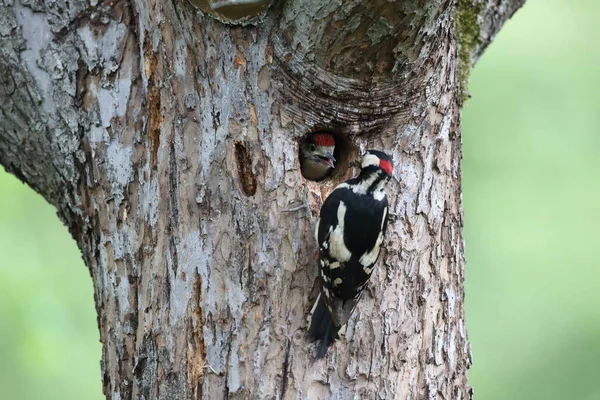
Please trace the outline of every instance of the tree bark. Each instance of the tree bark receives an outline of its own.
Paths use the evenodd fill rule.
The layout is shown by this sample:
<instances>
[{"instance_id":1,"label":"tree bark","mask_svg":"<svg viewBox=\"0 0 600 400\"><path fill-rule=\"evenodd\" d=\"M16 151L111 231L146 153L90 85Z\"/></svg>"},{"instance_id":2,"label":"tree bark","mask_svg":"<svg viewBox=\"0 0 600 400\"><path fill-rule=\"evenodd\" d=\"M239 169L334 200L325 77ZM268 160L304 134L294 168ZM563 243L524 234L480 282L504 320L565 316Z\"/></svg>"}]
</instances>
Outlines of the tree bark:
<instances>
[{"instance_id":1,"label":"tree bark","mask_svg":"<svg viewBox=\"0 0 600 400\"><path fill-rule=\"evenodd\" d=\"M78 243L93 280L101 341L104 394L111 399L266 398L345 399L349 398L460 399L472 397L466 374L471 361L463 308L464 250L462 235L460 113L470 67L523 0L434 0L274 1L195 1L195 7L183 1L0 0L0 163L52 203ZM324 361L313 362L313 347L306 342L307 318L318 291L313 230L319 203L333 187L350 174L349 162L368 147L392 153L396 169L387 194L396 220L391 224L379 265L341 340L333 347ZM322 129L334 131L342 152L334 177L318 184L301 178L296 147L304 134Z\"/></svg>"}]
</instances>

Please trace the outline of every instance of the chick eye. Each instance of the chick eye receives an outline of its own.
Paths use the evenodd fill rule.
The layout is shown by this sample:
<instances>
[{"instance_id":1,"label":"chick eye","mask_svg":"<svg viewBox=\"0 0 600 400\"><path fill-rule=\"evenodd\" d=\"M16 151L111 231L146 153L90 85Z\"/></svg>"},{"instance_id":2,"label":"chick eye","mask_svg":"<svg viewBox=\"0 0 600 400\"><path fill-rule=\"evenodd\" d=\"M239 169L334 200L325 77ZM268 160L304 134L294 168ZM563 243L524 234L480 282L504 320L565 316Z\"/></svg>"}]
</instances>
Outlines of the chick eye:
<instances>
[{"instance_id":1,"label":"chick eye","mask_svg":"<svg viewBox=\"0 0 600 400\"><path fill-rule=\"evenodd\" d=\"M314 144L310 144L310 151L313 152L316 150L316 145Z\"/></svg>"}]
</instances>

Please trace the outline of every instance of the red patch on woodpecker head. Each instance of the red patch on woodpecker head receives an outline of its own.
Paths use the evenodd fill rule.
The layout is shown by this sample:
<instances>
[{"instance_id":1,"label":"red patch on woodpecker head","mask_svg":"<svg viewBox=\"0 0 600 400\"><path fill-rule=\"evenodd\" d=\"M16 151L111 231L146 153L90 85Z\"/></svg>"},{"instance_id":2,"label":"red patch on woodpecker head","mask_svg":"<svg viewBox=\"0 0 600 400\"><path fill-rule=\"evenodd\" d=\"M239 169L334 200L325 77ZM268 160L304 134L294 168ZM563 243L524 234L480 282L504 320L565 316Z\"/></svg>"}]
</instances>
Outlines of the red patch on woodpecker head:
<instances>
[{"instance_id":1,"label":"red patch on woodpecker head","mask_svg":"<svg viewBox=\"0 0 600 400\"><path fill-rule=\"evenodd\" d=\"M331 134L323 133L318 133L320 134L315 134L311 137L317 145L327 147L333 147L335 146L335 142L334 138Z\"/></svg>"},{"instance_id":2,"label":"red patch on woodpecker head","mask_svg":"<svg viewBox=\"0 0 600 400\"><path fill-rule=\"evenodd\" d=\"M390 161L384 160L380 160L379 164L381 169L383 169L387 174L391 175L393 170L392 164Z\"/></svg>"}]
</instances>

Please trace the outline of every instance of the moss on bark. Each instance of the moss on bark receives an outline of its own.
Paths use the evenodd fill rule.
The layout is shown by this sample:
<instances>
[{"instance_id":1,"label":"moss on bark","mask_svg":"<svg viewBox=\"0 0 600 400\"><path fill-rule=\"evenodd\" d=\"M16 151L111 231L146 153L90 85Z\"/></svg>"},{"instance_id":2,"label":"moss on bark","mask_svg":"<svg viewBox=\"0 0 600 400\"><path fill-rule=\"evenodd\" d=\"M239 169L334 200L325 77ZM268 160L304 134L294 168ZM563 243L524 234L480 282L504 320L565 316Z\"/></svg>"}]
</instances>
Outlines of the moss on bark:
<instances>
[{"instance_id":1,"label":"moss on bark","mask_svg":"<svg viewBox=\"0 0 600 400\"><path fill-rule=\"evenodd\" d=\"M459 68L459 75L461 92L461 99L463 102L469 97L468 90L468 82L472 65L472 57L473 51L480 43L480 33L481 27L478 18L482 11L484 4L476 0L457 0L454 10L455 34L458 41L459 57L458 56Z\"/></svg>"}]
</instances>

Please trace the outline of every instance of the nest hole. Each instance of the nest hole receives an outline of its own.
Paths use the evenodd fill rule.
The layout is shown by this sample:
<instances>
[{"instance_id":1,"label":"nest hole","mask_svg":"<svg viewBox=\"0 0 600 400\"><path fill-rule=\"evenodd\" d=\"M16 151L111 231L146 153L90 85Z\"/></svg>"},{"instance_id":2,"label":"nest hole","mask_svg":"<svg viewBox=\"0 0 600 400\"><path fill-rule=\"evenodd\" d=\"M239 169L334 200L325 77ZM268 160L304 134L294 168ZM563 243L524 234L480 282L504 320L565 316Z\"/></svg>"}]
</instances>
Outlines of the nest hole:
<instances>
[{"instance_id":1,"label":"nest hole","mask_svg":"<svg viewBox=\"0 0 600 400\"><path fill-rule=\"evenodd\" d=\"M257 183L256 178L252 170L252 161L244 145L240 142L236 142L234 145L235 161L237 167L237 171L239 179L240 190L247 197L255 195L257 188Z\"/></svg>"}]
</instances>

